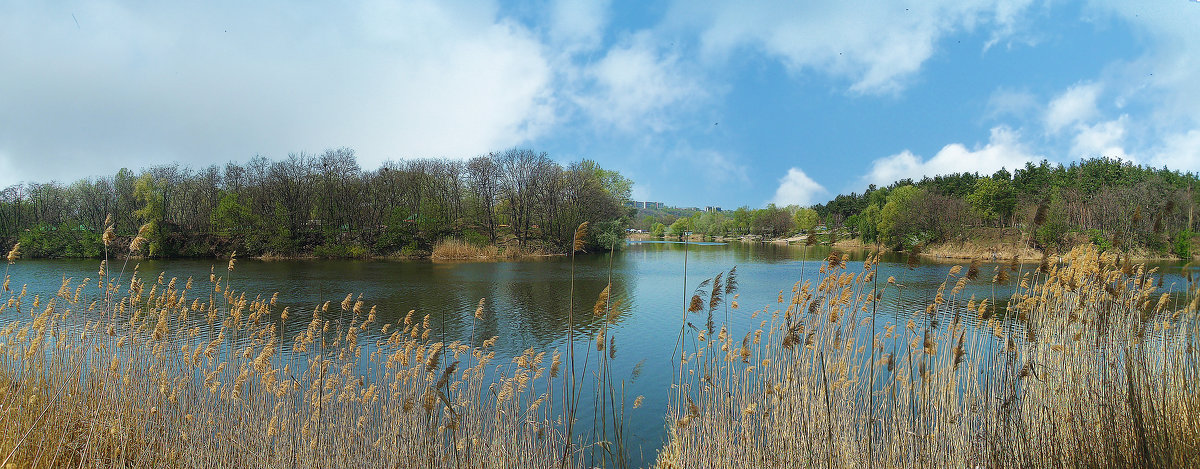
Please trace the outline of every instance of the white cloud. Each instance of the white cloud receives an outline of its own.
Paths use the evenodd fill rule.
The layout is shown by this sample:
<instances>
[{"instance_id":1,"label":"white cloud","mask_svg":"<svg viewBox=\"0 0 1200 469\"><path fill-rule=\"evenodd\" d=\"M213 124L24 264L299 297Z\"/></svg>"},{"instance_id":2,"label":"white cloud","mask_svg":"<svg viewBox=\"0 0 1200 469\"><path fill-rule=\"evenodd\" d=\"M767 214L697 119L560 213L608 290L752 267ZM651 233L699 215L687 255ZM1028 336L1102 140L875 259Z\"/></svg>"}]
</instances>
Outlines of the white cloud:
<instances>
[{"instance_id":1,"label":"white cloud","mask_svg":"<svg viewBox=\"0 0 1200 469\"><path fill-rule=\"evenodd\" d=\"M780 183L771 202L781 206L792 205L807 206L813 204L816 196L826 193L826 189L808 176L804 171L792 166L784 177L780 179Z\"/></svg>"},{"instance_id":2,"label":"white cloud","mask_svg":"<svg viewBox=\"0 0 1200 469\"><path fill-rule=\"evenodd\" d=\"M1114 105L1124 114L1115 119L1097 113L1093 103L1078 107L1080 117L1055 119L1059 129L1073 127L1071 147L1076 157L1081 152L1125 157L1158 167L1165 165L1172 169L1200 170L1200 93L1196 93L1196 84L1200 82L1200 19L1200 5L1184 2L1154 3L1093 1L1088 3L1088 14L1099 16L1110 15L1131 26L1143 54L1134 60L1111 62L1096 79L1095 86L1103 86L1104 94L1113 96ZM1047 118L1047 126L1052 132L1051 120Z\"/></svg>"},{"instance_id":3,"label":"white cloud","mask_svg":"<svg viewBox=\"0 0 1200 469\"><path fill-rule=\"evenodd\" d=\"M1101 85L1094 83L1083 83L1072 86L1052 101L1047 108L1043 121L1049 133L1057 133L1067 126L1078 123L1088 121L1098 114L1096 101L1101 90Z\"/></svg>"},{"instance_id":4,"label":"white cloud","mask_svg":"<svg viewBox=\"0 0 1200 469\"><path fill-rule=\"evenodd\" d=\"M569 52L575 52L581 50L591 50L599 46L604 34L604 29L607 24L610 2L606 0L558 0L551 5L550 32L551 38Z\"/></svg>"},{"instance_id":5,"label":"white cloud","mask_svg":"<svg viewBox=\"0 0 1200 469\"><path fill-rule=\"evenodd\" d=\"M1120 102L1149 104L1152 108L1151 114L1156 121L1151 124L1168 129L1175 125L1200 126L1200 93L1195 93L1196 85L1200 80L1200 27L1200 5L1188 2L1165 2L1155 3L1094 1L1089 4L1093 11L1114 14L1134 28L1146 52L1136 60L1114 63L1104 77L1118 92Z\"/></svg>"},{"instance_id":6,"label":"white cloud","mask_svg":"<svg viewBox=\"0 0 1200 469\"><path fill-rule=\"evenodd\" d=\"M1122 115L1120 118L1091 125L1080 124L1076 126L1076 134L1073 140L1070 156L1074 159L1080 158L1107 157L1125 159L1130 159L1123 146L1126 134L1126 129L1129 119L1127 115Z\"/></svg>"},{"instance_id":7,"label":"white cloud","mask_svg":"<svg viewBox=\"0 0 1200 469\"><path fill-rule=\"evenodd\" d=\"M1036 109L1041 107L1033 93L1024 90L996 89L989 98L985 118L994 119L1005 117L1023 118Z\"/></svg>"},{"instance_id":8,"label":"white cloud","mask_svg":"<svg viewBox=\"0 0 1200 469\"><path fill-rule=\"evenodd\" d=\"M777 59L795 74L810 69L852 81L850 91L857 93L886 93L898 91L936 51L936 42L954 31L970 31L981 25L992 27L992 43L1010 35L1032 0L918 0L864 4L856 2L808 2L774 1L711 4L682 1L676 3L672 11L678 23L695 24L702 28L702 47L706 55L720 58L740 53L745 46Z\"/></svg>"},{"instance_id":9,"label":"white cloud","mask_svg":"<svg viewBox=\"0 0 1200 469\"><path fill-rule=\"evenodd\" d=\"M1185 171L1200 172L1200 130L1194 129L1186 132L1173 134L1165 137L1163 145L1155 151L1149 163L1156 167L1166 166L1171 169Z\"/></svg>"},{"instance_id":10,"label":"white cloud","mask_svg":"<svg viewBox=\"0 0 1200 469\"><path fill-rule=\"evenodd\" d=\"M496 7L488 3L462 4L415 0L395 4L369 1L345 6L278 4L238 4L235 12L200 4L159 3L135 6L101 1L63 8L55 4L19 3L0 17L0 63L21 64L0 74L0 142L14 159L38 158L48 164L27 168L29 178L65 180L163 161L178 161L194 166L246 159L257 153L279 158L292 151L316 151L339 146L352 146L366 168L389 158L416 156L463 157L520 144L545 133L556 121L553 78L542 43L526 28L500 16Z\"/></svg>"},{"instance_id":11,"label":"white cloud","mask_svg":"<svg viewBox=\"0 0 1200 469\"><path fill-rule=\"evenodd\" d=\"M703 150L696 153L696 157L699 162L700 167L710 181L719 183L738 182L748 182L749 180L744 166L738 163L732 158L724 153L712 150Z\"/></svg>"},{"instance_id":12,"label":"white cloud","mask_svg":"<svg viewBox=\"0 0 1200 469\"><path fill-rule=\"evenodd\" d=\"M662 132L672 128L672 116L679 111L681 106L704 97L705 93L683 69L678 56L674 52L659 50L653 37L645 32L634 36L621 45L612 47L603 58L588 69L587 74L593 83L587 94L578 98L579 105L596 121L624 131L643 130Z\"/></svg>"},{"instance_id":13,"label":"white cloud","mask_svg":"<svg viewBox=\"0 0 1200 469\"><path fill-rule=\"evenodd\" d=\"M907 178L918 180L925 176L966 172L978 172L984 174L989 174L1002 168L1013 169L1032 161L1039 161L1041 157L1033 154L1019 140L1019 135L1008 127L1000 126L991 129L989 142L972 150L959 143L946 145L932 157L925 160L907 150L897 154L875 160L869 172L863 179L864 184L888 185L897 180Z\"/></svg>"}]
</instances>

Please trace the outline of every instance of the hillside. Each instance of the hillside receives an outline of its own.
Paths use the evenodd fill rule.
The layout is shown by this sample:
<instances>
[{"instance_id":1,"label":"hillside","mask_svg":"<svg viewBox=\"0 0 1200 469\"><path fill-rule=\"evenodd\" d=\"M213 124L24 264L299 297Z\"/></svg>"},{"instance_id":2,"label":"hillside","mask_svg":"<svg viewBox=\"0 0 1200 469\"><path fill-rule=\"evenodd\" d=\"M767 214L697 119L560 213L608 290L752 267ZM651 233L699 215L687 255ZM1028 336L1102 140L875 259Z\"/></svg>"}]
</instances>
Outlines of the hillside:
<instances>
[{"instance_id":1,"label":"hillside","mask_svg":"<svg viewBox=\"0 0 1200 469\"><path fill-rule=\"evenodd\" d=\"M894 249L918 249L930 253L974 255L1003 251L1009 254L1031 248L1038 252L1063 252L1079 244L1090 242L1105 250L1114 250L1144 258L1167 257L1191 259L1196 241L1196 209L1200 199L1198 175L1165 169L1148 168L1118 159L1096 158L1069 164L1031 163L1010 173L1003 169L989 176L963 173L897 181L882 189L873 185L861 194L838 195L830 201L813 207L827 225L841 228L845 236Z\"/></svg>"}]
</instances>

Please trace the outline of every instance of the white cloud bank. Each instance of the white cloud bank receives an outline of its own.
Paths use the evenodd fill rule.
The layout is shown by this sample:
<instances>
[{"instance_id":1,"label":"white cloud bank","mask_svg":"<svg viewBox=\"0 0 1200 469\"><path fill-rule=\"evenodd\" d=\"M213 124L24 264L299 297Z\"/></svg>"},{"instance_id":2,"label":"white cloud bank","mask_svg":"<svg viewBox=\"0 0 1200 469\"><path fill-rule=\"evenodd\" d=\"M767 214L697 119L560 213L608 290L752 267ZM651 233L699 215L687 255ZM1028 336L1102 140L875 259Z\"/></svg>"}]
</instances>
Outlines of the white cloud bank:
<instances>
[{"instance_id":1,"label":"white cloud bank","mask_svg":"<svg viewBox=\"0 0 1200 469\"><path fill-rule=\"evenodd\" d=\"M671 11L676 22L702 28L702 48L708 57L724 57L741 52L747 46L779 60L793 73L811 70L851 80L850 92L870 94L895 92L935 54L937 41L955 31L970 31L982 25L991 26L990 45L1011 35L1031 0L918 0L870 3L770 1L719 3L697 2L678 0Z\"/></svg>"},{"instance_id":2,"label":"white cloud bank","mask_svg":"<svg viewBox=\"0 0 1200 469\"><path fill-rule=\"evenodd\" d=\"M353 146L365 168L389 158L420 156L464 157L519 144L541 135L555 123L554 82L543 43L528 29L502 17L494 4L413 0L398 3L360 2L347 5L256 3L223 8L203 4L92 2L70 6L38 2L16 2L0 18L0 63L21 64L0 74L0 143L13 158L35 158L51 164L27 167L27 178L65 180L175 160L194 166L246 159L257 153L278 158L292 151L317 151L336 146Z\"/></svg>"},{"instance_id":3,"label":"white cloud bank","mask_svg":"<svg viewBox=\"0 0 1200 469\"><path fill-rule=\"evenodd\" d=\"M888 185L897 180L907 178L918 180L922 177L965 172L977 172L983 174L989 174L1003 168L1011 170L1023 166L1027 162L1040 161L1042 157L1034 154L1020 142L1018 133L1005 126L991 128L989 142L972 150L959 143L946 145L932 157L927 160L906 150L900 153L875 160L869 172L863 179L864 184Z\"/></svg>"},{"instance_id":4,"label":"white cloud bank","mask_svg":"<svg viewBox=\"0 0 1200 469\"><path fill-rule=\"evenodd\" d=\"M679 56L673 50L660 50L654 37L647 33L635 35L607 51L603 58L586 69L585 76L592 82L587 94L576 99L592 119L606 126L629 132L642 129L657 133L672 128L672 116L689 103L704 99L706 94L692 75L685 72Z\"/></svg>"},{"instance_id":5,"label":"white cloud bank","mask_svg":"<svg viewBox=\"0 0 1200 469\"><path fill-rule=\"evenodd\" d=\"M1097 99L1101 89L1100 84L1090 83L1073 85L1049 103L1044 118L1044 123L1049 133L1057 133L1067 126L1090 120L1098 114L1097 105Z\"/></svg>"},{"instance_id":6,"label":"white cloud bank","mask_svg":"<svg viewBox=\"0 0 1200 469\"><path fill-rule=\"evenodd\" d=\"M798 168L792 167L780 181L780 184L771 202L781 206L792 205L807 206L816 202L815 197L827 193L826 189L807 175L804 171Z\"/></svg>"}]
</instances>

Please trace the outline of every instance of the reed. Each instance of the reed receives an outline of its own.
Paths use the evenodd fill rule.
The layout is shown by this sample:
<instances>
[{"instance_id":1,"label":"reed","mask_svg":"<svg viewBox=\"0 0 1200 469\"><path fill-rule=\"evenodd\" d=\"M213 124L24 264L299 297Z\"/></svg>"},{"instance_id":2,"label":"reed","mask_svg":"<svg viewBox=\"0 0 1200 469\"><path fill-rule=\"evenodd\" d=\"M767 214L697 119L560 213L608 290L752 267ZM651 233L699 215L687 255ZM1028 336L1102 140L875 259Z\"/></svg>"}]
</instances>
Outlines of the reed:
<instances>
[{"instance_id":1,"label":"reed","mask_svg":"<svg viewBox=\"0 0 1200 469\"><path fill-rule=\"evenodd\" d=\"M501 258L502 254L500 249L495 246L481 246L461 240L447 238L440 241L433 247L430 258L434 260L492 260Z\"/></svg>"},{"instance_id":2,"label":"reed","mask_svg":"<svg viewBox=\"0 0 1200 469\"><path fill-rule=\"evenodd\" d=\"M41 298L9 285L20 250L9 254L0 313L15 319L0 328L0 467L584 467L626 467L624 383L609 368L618 344L611 323L626 307L610 281L590 309L603 325L576 357L575 337L566 336L566 354L530 349L502 363L493 350L498 337L476 337L475 323L488 317L486 301L474 305L469 343L450 342L434 334L433 316L412 311L394 322L380 323L377 310L352 294L298 313L279 306L277 298L234 289L235 259L205 279L171 279L110 271L103 260L98 279L64 279L55 296ZM879 281L877 254L858 264L836 251L770 307L747 313L739 309L735 268L690 288L672 367L679 366L673 386L653 398L668 400L668 441L658 454L657 467L948 467L981 466L1195 467L1200 464L1200 406L1196 284L1186 284L1187 293L1164 292L1156 273L1085 245L1024 272L1004 266L982 276L980 263L950 268L929 305L906 314L877 316L900 309L903 281ZM721 308L755 325L743 335L713 318ZM595 409L579 409L581 389L594 393ZM983 284L993 292L983 299L968 295L967 286ZM580 412L594 421L590 434L575 424Z\"/></svg>"},{"instance_id":3,"label":"reed","mask_svg":"<svg viewBox=\"0 0 1200 469\"><path fill-rule=\"evenodd\" d=\"M393 323L379 324L376 310L349 294L339 308L327 302L302 315L277 307L277 296L257 297L234 289L214 271L207 280L143 278L136 271L121 284L102 269L100 280L65 280L53 298L30 297L24 289L6 289L0 313L13 318L0 333L0 467L293 467L551 467L568 446L560 424L552 420L550 379L557 373L543 351L527 350L508 363L495 363L494 336L477 345L431 340L431 317L411 313ZM305 321L308 327L291 338L280 333L288 322ZM583 457L577 447L566 455L572 466Z\"/></svg>"},{"instance_id":4,"label":"reed","mask_svg":"<svg viewBox=\"0 0 1200 469\"><path fill-rule=\"evenodd\" d=\"M1010 287L1006 268L991 277L1002 299L963 297L966 286L978 276L979 264L951 268L931 304L897 323L876 319L877 303L898 297L902 285L891 279L881 287L876 279L878 258L870 255L856 272L832 256L817 279L796 286L790 302L781 297L777 307L754 312L767 317L740 343L727 334L702 344L684 374L704 376L699 382L680 382L685 396L670 406L668 442L658 456L657 467L1194 467L1200 464L1200 394L1195 387L1200 361L1196 357L1197 295L1192 284L1187 294L1159 291L1153 269L1126 269L1112 256L1083 245L1037 272L1019 274Z\"/></svg>"}]
</instances>

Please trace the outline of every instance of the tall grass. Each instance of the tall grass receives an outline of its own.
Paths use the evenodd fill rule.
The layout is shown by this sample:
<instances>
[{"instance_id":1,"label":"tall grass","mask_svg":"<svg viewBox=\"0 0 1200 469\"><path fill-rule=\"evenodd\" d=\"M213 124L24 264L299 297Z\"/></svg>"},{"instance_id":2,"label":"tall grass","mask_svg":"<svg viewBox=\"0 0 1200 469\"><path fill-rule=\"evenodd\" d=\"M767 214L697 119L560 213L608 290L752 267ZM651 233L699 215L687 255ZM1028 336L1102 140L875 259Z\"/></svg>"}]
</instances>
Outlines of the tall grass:
<instances>
[{"instance_id":1,"label":"tall grass","mask_svg":"<svg viewBox=\"0 0 1200 469\"><path fill-rule=\"evenodd\" d=\"M789 302L781 293L777 310L753 312L764 317L757 329L739 339L723 328L716 337L697 337L696 351L688 356L682 397L669 408L670 439L657 458L658 467L1190 467L1200 466L1200 361L1196 357L1197 297L1157 291L1154 272L1132 267L1087 245L1034 272L1013 272L999 266L992 277L994 295L985 298L963 297L963 291L980 269L974 262L965 274L961 266L952 268L927 309L912 312L906 322L875 325L876 303L894 301L906 287L895 279L876 280L878 256L866 259L860 272L849 272L838 252L832 253L817 279L794 286Z\"/></svg>"},{"instance_id":2,"label":"tall grass","mask_svg":"<svg viewBox=\"0 0 1200 469\"><path fill-rule=\"evenodd\" d=\"M507 363L494 363L493 337L478 346L431 340L430 316L411 313L394 323L378 324L375 309L352 296L299 313L276 307L276 297L256 297L235 290L214 271L206 281L140 277L135 271L126 284L101 274L100 280L64 281L54 298L38 298L5 286L0 313L24 319L11 322L0 331L0 466L13 463L20 467L433 467L549 467L567 445L550 411L559 364L530 349ZM279 334L287 322L306 321L307 329L290 340ZM578 447L568 454L569 462L581 458Z\"/></svg>"},{"instance_id":3,"label":"tall grass","mask_svg":"<svg viewBox=\"0 0 1200 469\"><path fill-rule=\"evenodd\" d=\"M877 278L878 257L870 256L857 271L837 251L770 310L739 311L735 271L706 280L693 290L683 321L675 384L652 398L668 400L669 440L658 456L658 467L925 467L998 466L1192 467L1200 465L1200 360L1196 359L1197 295L1161 293L1156 274L1085 246L1037 269L996 267L989 278L978 263L950 269L933 302L917 312L875 317L901 308L904 280ZM6 270L0 314L15 319L0 330L0 467L470 467L626 466L626 398L608 363L616 345L609 321L624 310L610 282L591 309L604 322L580 361L570 335L567 356L530 349L502 364L494 355L495 338L481 339L472 323L469 345L432 337L431 316L411 312L395 322L379 323L376 310L353 295L300 312L278 307L277 298L236 291L234 260L205 279L174 279L108 272L105 261L96 279L64 279L56 295L43 299L12 287ZM758 327L739 337L713 318L723 305L727 315L749 315ZM594 408L577 415L582 389L593 393ZM987 298L964 294L971 284L987 285ZM486 303L481 299L471 321L486 318ZM281 333L297 322L306 326L296 335ZM590 416L592 432L579 431Z\"/></svg>"}]
</instances>

